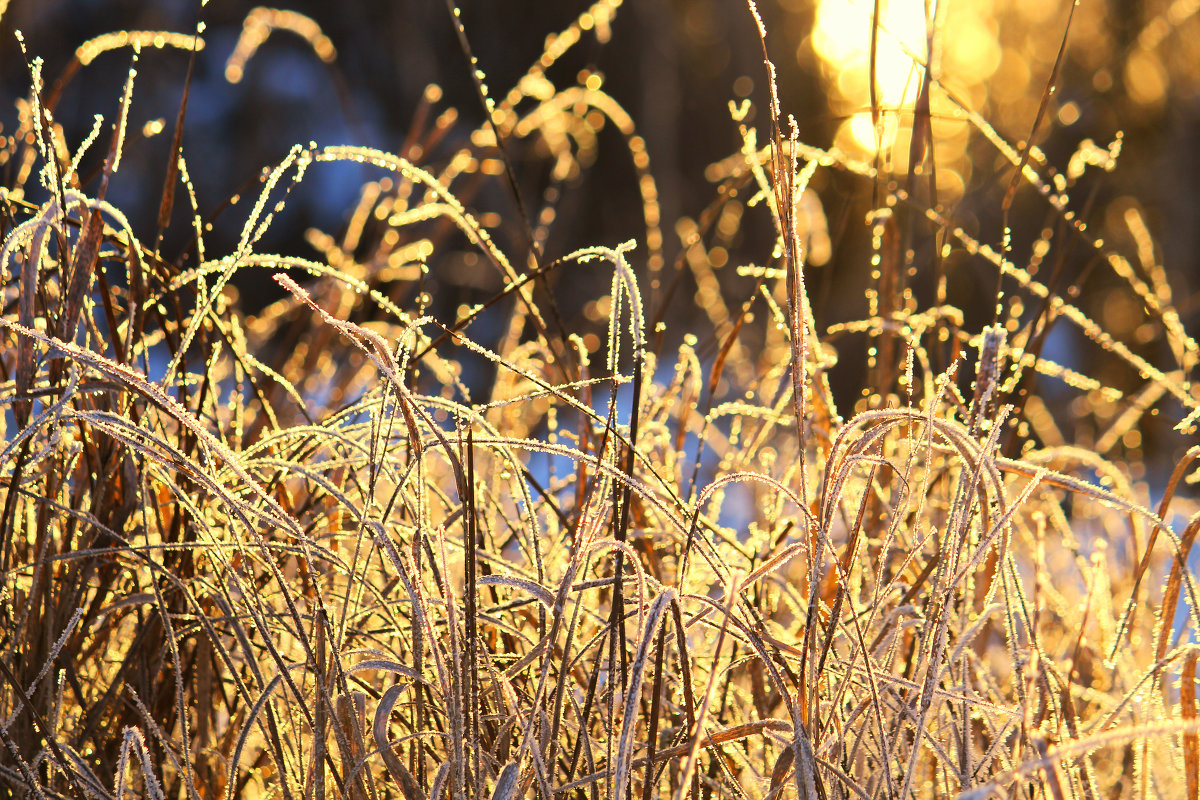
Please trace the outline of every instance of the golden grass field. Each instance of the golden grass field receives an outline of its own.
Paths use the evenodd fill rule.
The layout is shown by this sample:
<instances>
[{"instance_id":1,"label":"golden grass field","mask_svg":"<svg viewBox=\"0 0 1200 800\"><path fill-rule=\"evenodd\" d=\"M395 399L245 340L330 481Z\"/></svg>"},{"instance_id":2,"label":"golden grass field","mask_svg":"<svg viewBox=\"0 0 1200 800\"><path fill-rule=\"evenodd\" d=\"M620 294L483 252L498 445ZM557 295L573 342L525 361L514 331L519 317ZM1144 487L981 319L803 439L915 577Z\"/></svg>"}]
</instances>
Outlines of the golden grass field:
<instances>
[{"instance_id":1,"label":"golden grass field","mask_svg":"<svg viewBox=\"0 0 1200 800\"><path fill-rule=\"evenodd\" d=\"M1080 186L1121 179L1121 138L1083 138L1063 162L997 127L954 79L973 64L947 44L945 78L910 51L908 83L883 78L888 20L866 13L858 34L871 85L835 141L808 143L776 90L774 36L747 5L746 24L759 25L762 99L730 102L731 151L704 172L711 190L683 219L665 219L646 140L596 72L561 79L554 66L576 47L606 44L622 0L601 0L545 39L545 51L511 87L489 85L485 63L472 78L484 122L474 130L429 88L404 149L300 141L222 213L242 222L228 253L206 249L214 201L195 192L184 114L140 127L138 83L158 59L196 60L207 31L121 33L83 43L63 74L46 75L33 43L3 42L24 65L28 92L4 108L0 234L0 795L29 798L544 800L763 798L1198 798L1197 595L1190 557L1199 526L1195 306L1138 208L1090 216ZM611 141L628 170L639 235L549 248L557 207ZM308 257L268 253L259 245L305 180L349 162L364 179L338 230L307 232ZM122 157L155 135L170 142L154 224L137 228L110 198ZM91 136L70 142L55 116L69 83L103 57L131 64L124 93L105 99ZM260 8L251 13L225 70L231 81L254 69L255 48L280 31L307 41L309 58L333 62L335 45L309 17ZM853 315L832 320L815 291L838 248L858 248L871 263ZM1024 134L1071 117L1054 95L1070 6L1060 7L1045 68L1029 81ZM1035 206L1045 228L993 236L963 223L957 200L974 181L987 182L994 214ZM430 287L443 271L465 265L501 287L447 312ZM821 176L834 175L872 210L831 235ZM1063 255L1086 260L1124 316L1096 315ZM279 292L252 308L237 287L254 271L271 276ZM561 309L555 294L565 286L606 286L578 314ZM988 311L956 305L955 280L982 285ZM463 54L489 34L447 11ZM521 191L530 162L546 175L542 192ZM936 41L953 23L934 15L918 27ZM1049 334L1064 328L1084 357L1072 358ZM510 198L505 215L485 207L495 195ZM168 228L188 244L168 252Z\"/></svg>"}]
</instances>

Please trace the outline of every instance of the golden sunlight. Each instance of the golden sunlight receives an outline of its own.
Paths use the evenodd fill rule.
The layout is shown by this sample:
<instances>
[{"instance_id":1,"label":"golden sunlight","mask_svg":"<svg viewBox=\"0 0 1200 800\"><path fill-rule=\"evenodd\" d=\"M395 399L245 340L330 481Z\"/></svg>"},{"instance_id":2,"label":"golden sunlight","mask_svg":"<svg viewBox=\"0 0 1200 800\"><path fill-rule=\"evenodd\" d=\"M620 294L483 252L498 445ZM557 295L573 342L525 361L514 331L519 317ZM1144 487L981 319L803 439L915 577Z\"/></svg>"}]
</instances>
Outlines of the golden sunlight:
<instances>
[{"instance_id":1,"label":"golden sunlight","mask_svg":"<svg viewBox=\"0 0 1200 800\"><path fill-rule=\"evenodd\" d=\"M879 4L879 31L875 47L874 76L871 64L873 1L820 0L810 42L829 84L831 111L842 120L833 144L852 157L878 158L886 171L907 172L913 117L932 43L934 77L944 81L944 87L935 80L929 98L935 128L934 149L940 191L961 192L970 165L966 157L967 130L962 111L949 95L974 110L986 100L985 84L1001 68L1003 56L990 0L942 5L916 0L882 0ZM872 117L871 80L874 84L878 122Z\"/></svg>"}]
</instances>

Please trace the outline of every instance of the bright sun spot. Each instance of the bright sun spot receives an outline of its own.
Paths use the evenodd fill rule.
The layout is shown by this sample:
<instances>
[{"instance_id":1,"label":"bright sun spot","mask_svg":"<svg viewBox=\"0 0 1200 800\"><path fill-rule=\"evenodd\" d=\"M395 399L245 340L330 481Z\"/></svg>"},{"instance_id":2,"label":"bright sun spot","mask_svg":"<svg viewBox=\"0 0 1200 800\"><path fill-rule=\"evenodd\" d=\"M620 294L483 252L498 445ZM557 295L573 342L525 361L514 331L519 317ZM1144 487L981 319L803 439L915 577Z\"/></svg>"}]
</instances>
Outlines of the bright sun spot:
<instances>
[{"instance_id":1,"label":"bright sun spot","mask_svg":"<svg viewBox=\"0 0 1200 800\"><path fill-rule=\"evenodd\" d=\"M871 31L875 4L870 0L819 0L810 42L828 80L831 110L841 121L834 143L854 157L882 156L889 168L906 169L913 112L921 87L929 54L929 32L933 31L933 74L973 105L987 97L985 85L1001 64L1001 50L991 1L968 0L938 9L937 3L920 0L881 0L874 70L875 100L879 117L878 131L871 114ZM961 170L970 170L965 158L966 136L955 136L937 143L938 183L951 186L962 184ZM949 101L945 91L935 86L929 98L934 121L961 117L958 109Z\"/></svg>"}]
</instances>

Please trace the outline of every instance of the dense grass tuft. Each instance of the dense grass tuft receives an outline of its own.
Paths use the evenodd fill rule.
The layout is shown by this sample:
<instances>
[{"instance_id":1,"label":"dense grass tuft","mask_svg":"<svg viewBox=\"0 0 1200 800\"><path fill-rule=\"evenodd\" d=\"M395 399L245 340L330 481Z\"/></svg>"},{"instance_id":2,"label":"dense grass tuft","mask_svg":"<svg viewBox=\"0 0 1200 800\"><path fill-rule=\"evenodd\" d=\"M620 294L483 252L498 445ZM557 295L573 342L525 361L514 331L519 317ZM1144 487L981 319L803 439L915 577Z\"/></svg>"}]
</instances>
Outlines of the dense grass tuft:
<instances>
[{"instance_id":1,"label":"dense grass tuft","mask_svg":"<svg viewBox=\"0 0 1200 800\"><path fill-rule=\"evenodd\" d=\"M18 797L482 800L635 798L1196 797L1200 787L1195 585L1188 561L1200 520L1186 491L1200 447L1169 464L1184 439L1152 424L1159 412L1189 435L1200 413L1192 375L1198 357L1160 265L1127 260L1079 222L1069 193L1086 170L1112 169L1114 153L1089 143L1057 174L1033 148L1008 145L980 116L962 113L1001 165L995 202L1040 195L1052 220L1039 242L1089 248L1133 300L1156 349L1119 339L1085 314L1067 285L1041 279L1010 247L976 240L945 207L920 200L916 162L901 174L801 142L775 99L750 124L746 106L731 109L744 146L708 170L717 200L689 228L661 218L651 163L630 117L597 81L555 87L546 72L576 41L606 37L620 1L609 0L556 36L516 88L499 95L475 79L488 123L458 136L431 88L404 151L298 144L232 212L246 216L237 248L216 258L204 250L208 213L193 193L179 112L156 227L135 231L108 198L138 87L132 72L117 113L84 142L66 142L53 114L65 82L106 48L172 48L193 59L202 37L138 34L93 41L49 90L35 59L18 130L6 139L0 278L0 787ZM825 222L810 179L834 170L878 201L869 221L844 235L871 238L875 272L857 318L817 324L806 256ZM556 201L595 160L601 124L617 129L635 173L644 229L636 240L547 254ZM260 253L258 243L297 185L335 162L357 163L368 177L341 233L309 232L313 259ZM296 14L255 10L227 71L234 80L274 28L297 31L329 62L337 52L312 21ZM990 325L951 305L943 269L956 253L1000 287ZM425 281L445 269L476 271L503 288L448 315ZM536 153L546 187L494 226L471 207L486 192L514 195ZM588 303L594 330L570 319L554 300L556 286L598 273L612 289ZM861 392L847 399L832 389L842 341L868 341ZM1104 370L1053 363L1043 353L1052 324L1071 329ZM755 218L776 232L751 265L713 263ZM271 273L284 295L249 314L233 286L252 270ZM161 252L173 211L187 207L195 232L180 254ZM911 253L912 236L933 236L932 264ZM91 150L107 148L100 170L80 172ZM688 234L681 248L667 247L662 228ZM931 303L913 286L930 273ZM1118 387L1113 369L1139 377Z\"/></svg>"}]
</instances>

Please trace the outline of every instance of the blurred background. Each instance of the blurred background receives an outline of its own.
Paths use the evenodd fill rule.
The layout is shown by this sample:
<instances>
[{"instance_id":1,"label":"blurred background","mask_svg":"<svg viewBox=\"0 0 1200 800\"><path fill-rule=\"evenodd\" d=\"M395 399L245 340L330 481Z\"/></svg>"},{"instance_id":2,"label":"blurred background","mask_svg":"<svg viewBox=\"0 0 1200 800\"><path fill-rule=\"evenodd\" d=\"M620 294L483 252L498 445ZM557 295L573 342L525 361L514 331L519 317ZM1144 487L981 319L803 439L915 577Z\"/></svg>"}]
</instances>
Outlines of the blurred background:
<instances>
[{"instance_id":1,"label":"blurred background","mask_svg":"<svg viewBox=\"0 0 1200 800\"><path fill-rule=\"evenodd\" d=\"M819 327L867 316L872 254L868 213L891 191L907 188L952 224L998 250L1003 238L1002 203L1016 169L968 116L974 114L1015 148L1031 137L1039 149L1030 162L1051 185L1090 139L1094 162L1120 150L1115 166L1071 175L1068 209L1138 269L1163 267L1186 328L1197 329L1200 239L1200 21L1197 0L1090 0L1074 10L1054 94L1042 102L1067 31L1071 4L1057 0L879 0L759 0L784 114L794 116L800 141L880 169L877 181L837 168L817 170L808 202L814 224L808 280ZM225 208L230 197L246 191L296 143L363 144L398 153L441 120L440 134L417 160L433 169L466 144L485 117L448 9L441 0L298 0L279 6L309 16L321 29L311 43L290 31L276 31L245 64L231 60L252 4L227 0L80 0L12 0L0 23L1 122L11 132L18 99L28 96L29 70L13 37L21 30L31 56L43 57L46 85L52 88L84 41L117 30L193 31L202 17L206 47L196 57L183 140L202 217L210 218L209 254L232 253L245 218L245 205ZM659 313L675 336L692 331L712 352L725 331L695 311L715 300L683 265L701 221L718 197L713 166L742 147L729 102L751 100L748 122L766 142L767 80L753 16L741 0L638 0L619 4L609 27L602 19L547 74L556 86L599 85L631 116L644 143L661 202L665 268ZM1013 260L1077 304L1116 338L1157 363L1165 346L1124 283L1028 185L1021 184L1010 213ZM636 171L620 134L611 123L598 132L598 146L560 186L544 246L547 260L593 244L613 245L646 235ZM139 231L154 231L172 130L188 66L187 54L146 49L141 58L129 125L150 138L131 144L109 196ZM574 0L465 0L459 4L465 31L494 96L501 97L541 55L548 35L567 29L591 4ZM924 309L941 297L967 314L962 329L976 332L991 319L995 303L996 269L958 248L941 260L943 240L933 225L918 222L908 237L911 302ZM335 235L345 227L364 181L378 179L376 172L345 164L313 167L255 249L315 258L305 233L313 228ZM720 205L729 232L699 252L730 309L754 293L754 279L736 274L735 265L768 262L773 234L768 218L734 202ZM101 54L71 77L54 111L73 147L85 138L97 112L113 119L130 63L128 48ZM495 293L500 280L473 270L467 255L433 265L425 288L442 314ZM1139 377L1063 324L1045 341L1045 354L1120 388L1134 387ZM497 178L465 198L518 264L527 245L508 183ZM554 287L569 327L602 332L606 275L578 271ZM509 149L524 202L539 209L548 184L543 153L532 141ZM932 157L909 175L911 136L927 59L940 83L927 95ZM839 337L838 393L850 397L863 383L868 337ZM280 295L265 273L239 276L243 304L251 311ZM192 233L178 206L161 252L185 264ZM1032 305L1008 310L1023 320L1038 311ZM644 245L634 263L647 270Z\"/></svg>"}]
</instances>

